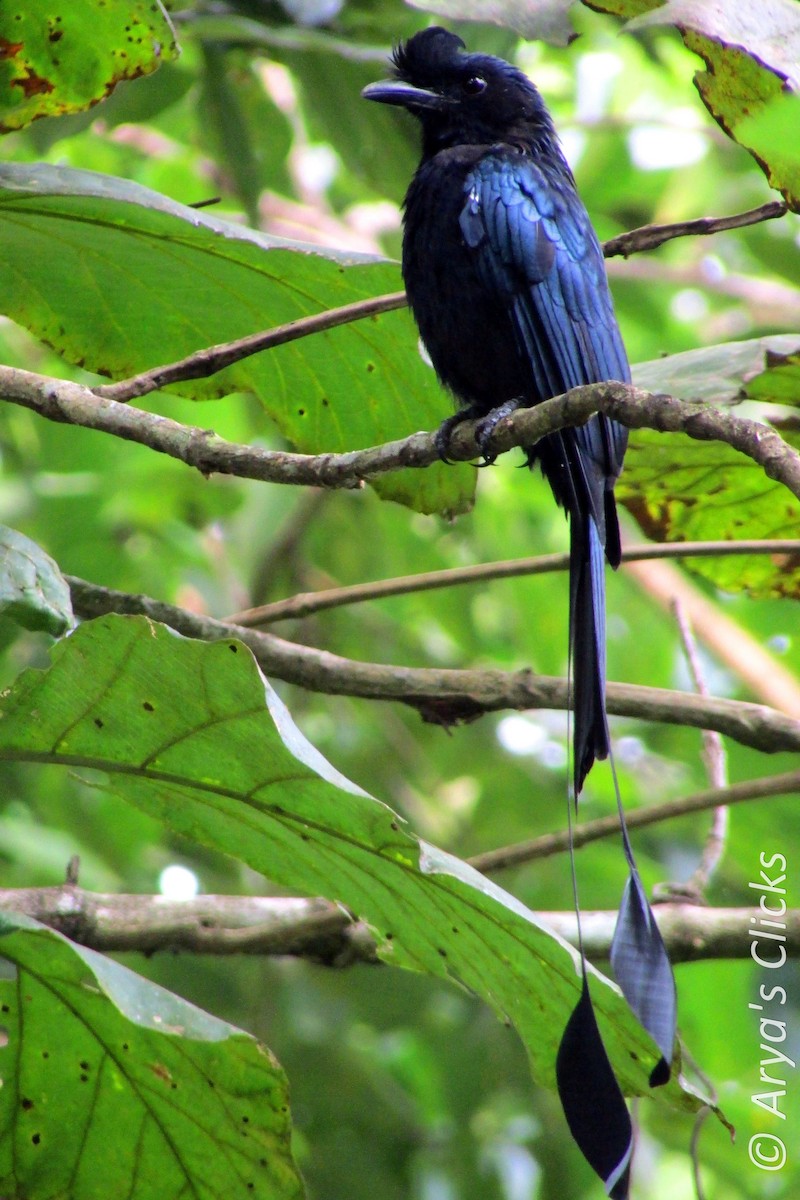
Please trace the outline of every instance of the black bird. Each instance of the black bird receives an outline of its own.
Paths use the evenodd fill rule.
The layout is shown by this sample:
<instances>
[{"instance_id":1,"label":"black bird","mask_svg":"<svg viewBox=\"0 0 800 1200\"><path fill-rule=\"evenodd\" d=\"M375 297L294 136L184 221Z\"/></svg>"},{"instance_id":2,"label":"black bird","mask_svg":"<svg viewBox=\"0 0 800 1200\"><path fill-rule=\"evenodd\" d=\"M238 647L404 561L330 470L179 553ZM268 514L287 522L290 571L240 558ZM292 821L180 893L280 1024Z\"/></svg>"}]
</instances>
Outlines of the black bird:
<instances>
[{"instance_id":1,"label":"black bird","mask_svg":"<svg viewBox=\"0 0 800 1200\"><path fill-rule=\"evenodd\" d=\"M511 64L491 56L465 53L461 38L436 26L415 35L393 54L396 79L367 86L365 98L406 107L422 125L422 160L406 195L402 269L410 306L439 379L454 395L461 409L440 427L436 442L444 459L453 425L479 416L478 445L485 445L498 420L518 407L529 407L579 385L608 380L630 381L630 372L608 287L602 251L559 145L551 117L533 83ZM625 428L599 414L582 427L551 434L526 450L529 465L538 461L559 505L567 511L570 523L570 648L574 679L574 788L577 796L595 759L608 756L609 738L605 704L605 613L604 554L613 568L620 562L620 539L613 488L621 469L628 436Z\"/></svg>"},{"instance_id":2,"label":"black bird","mask_svg":"<svg viewBox=\"0 0 800 1200\"><path fill-rule=\"evenodd\" d=\"M410 306L439 379L454 395L461 410L443 422L436 436L440 456L446 460L451 431L462 420L480 417L476 437L483 452L498 421L519 407L533 406L581 384L631 378L609 291L602 251L559 145L552 120L534 84L512 65L495 57L467 53L460 37L435 26L413 36L393 53L394 79L366 87L365 98L405 107L422 123L422 158L405 198L402 269ZM538 462L570 524L569 648L574 680L574 791L577 796L594 761L610 753L605 700L605 608L604 557L616 568L622 554L613 488L621 470L628 437L625 428L599 414L583 426L554 433L525 449L529 466ZM627 1197L632 1140L629 1115L597 1027L583 958L581 994L561 1040L556 1065L558 1088L572 1134L614 1200ZM610 956L616 977L635 1014L657 1042L662 1056L649 1075L652 1087L669 1079L676 1024L675 988L669 961L635 866L620 803L623 849L630 869Z\"/></svg>"}]
</instances>

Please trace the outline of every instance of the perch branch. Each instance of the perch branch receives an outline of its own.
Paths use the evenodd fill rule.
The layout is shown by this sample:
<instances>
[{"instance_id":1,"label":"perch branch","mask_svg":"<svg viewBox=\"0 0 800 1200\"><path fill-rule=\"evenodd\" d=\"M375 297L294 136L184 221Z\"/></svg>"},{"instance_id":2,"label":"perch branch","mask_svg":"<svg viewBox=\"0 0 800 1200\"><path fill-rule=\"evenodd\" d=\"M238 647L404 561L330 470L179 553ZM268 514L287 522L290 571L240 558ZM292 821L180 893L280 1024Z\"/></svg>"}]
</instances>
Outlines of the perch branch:
<instances>
[{"instance_id":1,"label":"perch branch","mask_svg":"<svg viewBox=\"0 0 800 1200\"><path fill-rule=\"evenodd\" d=\"M54 421L97 429L172 456L208 475L215 472L285 484L354 488L373 476L403 468L428 466L439 459L432 434L422 433L364 450L314 456L277 451L228 442L210 430L190 426L99 396L81 385L7 367L0 369L0 396ZM660 432L682 432L695 439L724 441L759 464L770 478L780 481L800 499L800 455L767 425L695 402L687 402L616 382L607 382L580 387L500 421L485 450L495 455L520 445L531 445L546 435L566 427L583 424L598 411L631 428L650 428ZM455 430L448 451L453 460L469 461L481 455L474 438L475 422L466 422Z\"/></svg>"}]
</instances>

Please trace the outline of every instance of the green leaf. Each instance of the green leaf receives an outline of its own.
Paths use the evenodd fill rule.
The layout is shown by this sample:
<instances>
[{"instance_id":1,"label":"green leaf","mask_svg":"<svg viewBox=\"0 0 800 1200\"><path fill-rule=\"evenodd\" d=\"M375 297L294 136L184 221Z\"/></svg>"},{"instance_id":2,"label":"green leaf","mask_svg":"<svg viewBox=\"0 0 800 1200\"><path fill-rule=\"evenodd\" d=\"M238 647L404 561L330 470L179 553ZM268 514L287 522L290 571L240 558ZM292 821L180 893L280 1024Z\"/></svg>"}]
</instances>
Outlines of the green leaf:
<instances>
[{"instance_id":1,"label":"green leaf","mask_svg":"<svg viewBox=\"0 0 800 1200\"><path fill-rule=\"evenodd\" d=\"M377 257L338 253L253 232L179 205L147 189L112 177L57 167L0 165L0 309L80 366L118 378L179 359L199 349L342 305L403 288L398 265ZM312 453L361 448L439 425L448 400L416 350L417 334L406 310L365 319L255 355L210 378L179 385L181 393L198 399L251 389L284 435L301 450ZM473 468L436 465L431 470L400 472L375 484L379 493L425 512L457 512L469 507L475 484Z\"/></svg>"},{"instance_id":2,"label":"green leaf","mask_svg":"<svg viewBox=\"0 0 800 1200\"><path fill-rule=\"evenodd\" d=\"M800 207L800 155L796 154L797 103L779 109L784 138L777 139L759 125L760 118L780 99L785 90L800 87L800 5L786 0L762 0L756 5L734 3L710 4L705 0L667 0L662 5L653 0L592 0L590 8L628 18L628 31L664 25L674 25L687 47L704 60L708 70L695 74L695 84L710 113L730 137L750 151L765 173L772 187L779 189L794 208Z\"/></svg>"},{"instance_id":3,"label":"green leaf","mask_svg":"<svg viewBox=\"0 0 800 1200\"><path fill-rule=\"evenodd\" d=\"M697 441L679 433L666 437L646 429L632 432L624 470L616 489L619 500L631 512L648 536L657 541L771 539L796 537L800 518L800 504L784 486L768 478L759 466L724 443ZM745 591L754 597L800 597L800 560L797 555L776 555L727 556L692 560L686 567L711 581L718 587L729 592Z\"/></svg>"},{"instance_id":4,"label":"green leaf","mask_svg":"<svg viewBox=\"0 0 800 1200\"><path fill-rule=\"evenodd\" d=\"M742 108L743 115L731 130L735 140L746 147L763 168L771 186L781 191L796 212L800 206L800 148L795 134L800 125L800 96L781 91L751 114L749 108ZM800 34L795 38L800 56ZM800 87L800 74L796 85Z\"/></svg>"},{"instance_id":5,"label":"green leaf","mask_svg":"<svg viewBox=\"0 0 800 1200\"><path fill-rule=\"evenodd\" d=\"M0 132L22 129L37 118L81 111L104 99L122 80L131 80L154 71L161 62L176 57L178 51L171 24L159 0L105 0L101 5L94 0L72 0L56 6L49 0L7 0L0 14Z\"/></svg>"},{"instance_id":6,"label":"green leaf","mask_svg":"<svg viewBox=\"0 0 800 1200\"><path fill-rule=\"evenodd\" d=\"M26 629L41 630L59 636L72 626L73 620L69 588L54 560L36 543L22 534L5 526L0 526L0 612Z\"/></svg>"},{"instance_id":7,"label":"green leaf","mask_svg":"<svg viewBox=\"0 0 800 1200\"><path fill-rule=\"evenodd\" d=\"M388 963L458 980L516 1025L527 1048L535 1078L554 1087L556 1046L579 991L577 953L549 931L519 901L457 859L416 840L390 810L340 775L304 738L242 644L228 640L210 644L186 640L145 619L111 616L87 623L54 647L48 672L28 671L1 701L0 756L98 768L109 774L113 790L184 836L238 858L285 887L337 901L369 923ZM592 971L592 989L606 1045L623 1087L629 1094L648 1094L648 1076L659 1055L617 991L601 974ZM695 1102L676 1082L659 1091L659 1100L691 1109Z\"/></svg>"},{"instance_id":8,"label":"green leaf","mask_svg":"<svg viewBox=\"0 0 800 1200\"><path fill-rule=\"evenodd\" d=\"M800 504L784 486L770 479L758 465L723 443L699 442L681 434L666 437L648 430L631 431L625 466L616 494L650 538L659 541L795 538L800 520ZM648 390L721 405L732 405L747 398L800 406L800 334L788 334L702 348L634 366L634 383ZM754 555L690 560L685 567L729 592L744 591L755 598L800 597L800 563L794 555Z\"/></svg>"},{"instance_id":9,"label":"green leaf","mask_svg":"<svg viewBox=\"0 0 800 1200\"><path fill-rule=\"evenodd\" d=\"M26 917L0 913L0 954L16 967L15 978L0 981L2 1021L8 1041L0 1052L0 1192L10 1200L48 1200L57 1195L83 1200L124 1195L142 1200L176 1200L189 1194L203 1200L230 1197L297 1200L304 1192L291 1156L287 1085L283 1071L265 1048L253 1038L95 952L80 947Z\"/></svg>"},{"instance_id":10,"label":"green leaf","mask_svg":"<svg viewBox=\"0 0 800 1200\"><path fill-rule=\"evenodd\" d=\"M800 334L782 334L710 346L685 352L634 365L632 372L635 384L645 390L670 394L684 399L729 405L746 398L800 405Z\"/></svg>"}]
</instances>

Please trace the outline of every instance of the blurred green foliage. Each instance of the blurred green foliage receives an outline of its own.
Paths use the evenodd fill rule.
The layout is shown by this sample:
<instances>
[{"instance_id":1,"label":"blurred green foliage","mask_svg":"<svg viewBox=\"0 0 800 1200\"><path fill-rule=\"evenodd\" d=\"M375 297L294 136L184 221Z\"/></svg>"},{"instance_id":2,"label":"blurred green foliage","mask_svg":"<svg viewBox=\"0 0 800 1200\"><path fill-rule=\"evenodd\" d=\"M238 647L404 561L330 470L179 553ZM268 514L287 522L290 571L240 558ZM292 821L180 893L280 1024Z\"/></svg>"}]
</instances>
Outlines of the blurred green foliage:
<instances>
[{"instance_id":1,"label":"blurred green foliage","mask_svg":"<svg viewBox=\"0 0 800 1200\"><path fill-rule=\"evenodd\" d=\"M300 963L128 956L128 965L267 1042L287 1072L291 1086L295 1152L314 1200L479 1200L595 1200L603 1192L569 1139L556 1099L532 1084L519 1039L472 996L443 981L366 965L338 973ZM183 205L220 197L212 216L352 254L398 254L400 200L416 159L415 129L399 115L362 103L360 87L382 74L390 45L428 20L396 0L242 2L224 6L195 3L172 13L183 54L84 112L41 120L3 139L5 161L102 172L150 188ZM454 523L379 500L374 490L314 494L220 477L204 480L173 460L87 430L50 423L8 403L0 408L0 520L42 545L65 572L219 616L301 591L562 549L567 529L544 484L507 460L480 474L477 505ZM581 36L567 48L524 41L495 25L455 24L470 46L517 56L551 106L588 207L602 238L640 225L736 212L771 198L763 171L711 118L692 81L702 63L668 27L618 37L620 21L574 6L571 19ZM567 719L562 713L499 714L448 734L403 708L279 689L305 734L343 773L405 815L416 832L462 857L564 827ZM704 239L676 239L650 255L609 262L618 313L633 362L800 330L800 221L793 216ZM178 861L194 871L204 892L247 893L271 887L250 868L165 830L155 820L59 769L0 765L0 881L7 888L58 883L70 853L81 854L81 883L95 889L155 892L164 867ZM554 675L566 673L566 579L547 575L384 599L280 624L281 636L358 659L404 665L522 667ZM758 986L765 981L743 948L741 961L679 967L680 1031L738 1134L735 1146L714 1119L703 1128L698 1151L707 1200L793 1197L800 1183L795 1161L768 1177L747 1156L751 1135L777 1126L750 1098L759 1091ZM664 687L691 687L673 618L623 569L609 581L609 678ZM614 719L622 797L630 808L687 794L707 785L696 731ZM760 852L787 856L791 906L800 842L798 806L788 797L733 808L726 854L707 897L712 905L749 905ZM800 672L796 590L765 584L758 600L736 590L745 564L728 558L724 578L694 579L703 592L794 677ZM633 1195L641 1200L690 1197L692 1119L642 1103ZM156 394L143 407L236 440L283 448L298 431L276 423L266 399L239 391L200 405L185 396ZM703 814L642 832L635 843L646 884L688 879L699 859L710 819ZM534 909L570 908L567 862L558 856L504 873L501 883ZM98 377L67 363L20 325L0 321L0 359L9 365L95 384ZM582 904L615 908L625 877L617 843L601 841L581 851ZM0 684L7 687L27 665L44 666L50 638L0 617ZM41 295L82 293L54 235L33 263ZM753 133L788 159L797 138L791 108L776 104ZM789 769L791 762L730 744L727 765L732 781ZM796 1061L800 1043L800 976L794 964L776 975L788 993L786 1054ZM614 810L609 771L600 764L588 779L580 814L585 820ZM674 500L670 438L641 439L641 469L659 439L659 494ZM714 693L752 699L726 661L703 661ZM800 1101L790 1072L781 1127L791 1145L800 1121ZM166 270L153 284L153 310L183 312ZM126 300L123 279L93 300L98 319ZM775 506L758 528L790 532L795 519ZM796 370L787 369L782 404L797 404ZM395 336L415 355L413 328L404 317ZM630 479L647 483L632 457Z\"/></svg>"}]
</instances>

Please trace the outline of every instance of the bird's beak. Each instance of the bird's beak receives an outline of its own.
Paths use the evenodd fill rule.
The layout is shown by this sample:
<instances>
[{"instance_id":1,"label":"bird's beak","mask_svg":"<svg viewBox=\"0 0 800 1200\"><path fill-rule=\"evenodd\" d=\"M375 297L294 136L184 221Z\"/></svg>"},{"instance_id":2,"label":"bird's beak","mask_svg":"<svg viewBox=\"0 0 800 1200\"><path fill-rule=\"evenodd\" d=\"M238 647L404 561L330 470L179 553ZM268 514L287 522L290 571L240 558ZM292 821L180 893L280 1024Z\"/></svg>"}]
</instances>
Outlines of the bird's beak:
<instances>
[{"instance_id":1,"label":"bird's beak","mask_svg":"<svg viewBox=\"0 0 800 1200\"><path fill-rule=\"evenodd\" d=\"M442 109L446 103L445 98L435 92L419 88L398 80L387 80L373 83L364 88L361 94L364 99L410 108L425 109Z\"/></svg>"}]
</instances>

